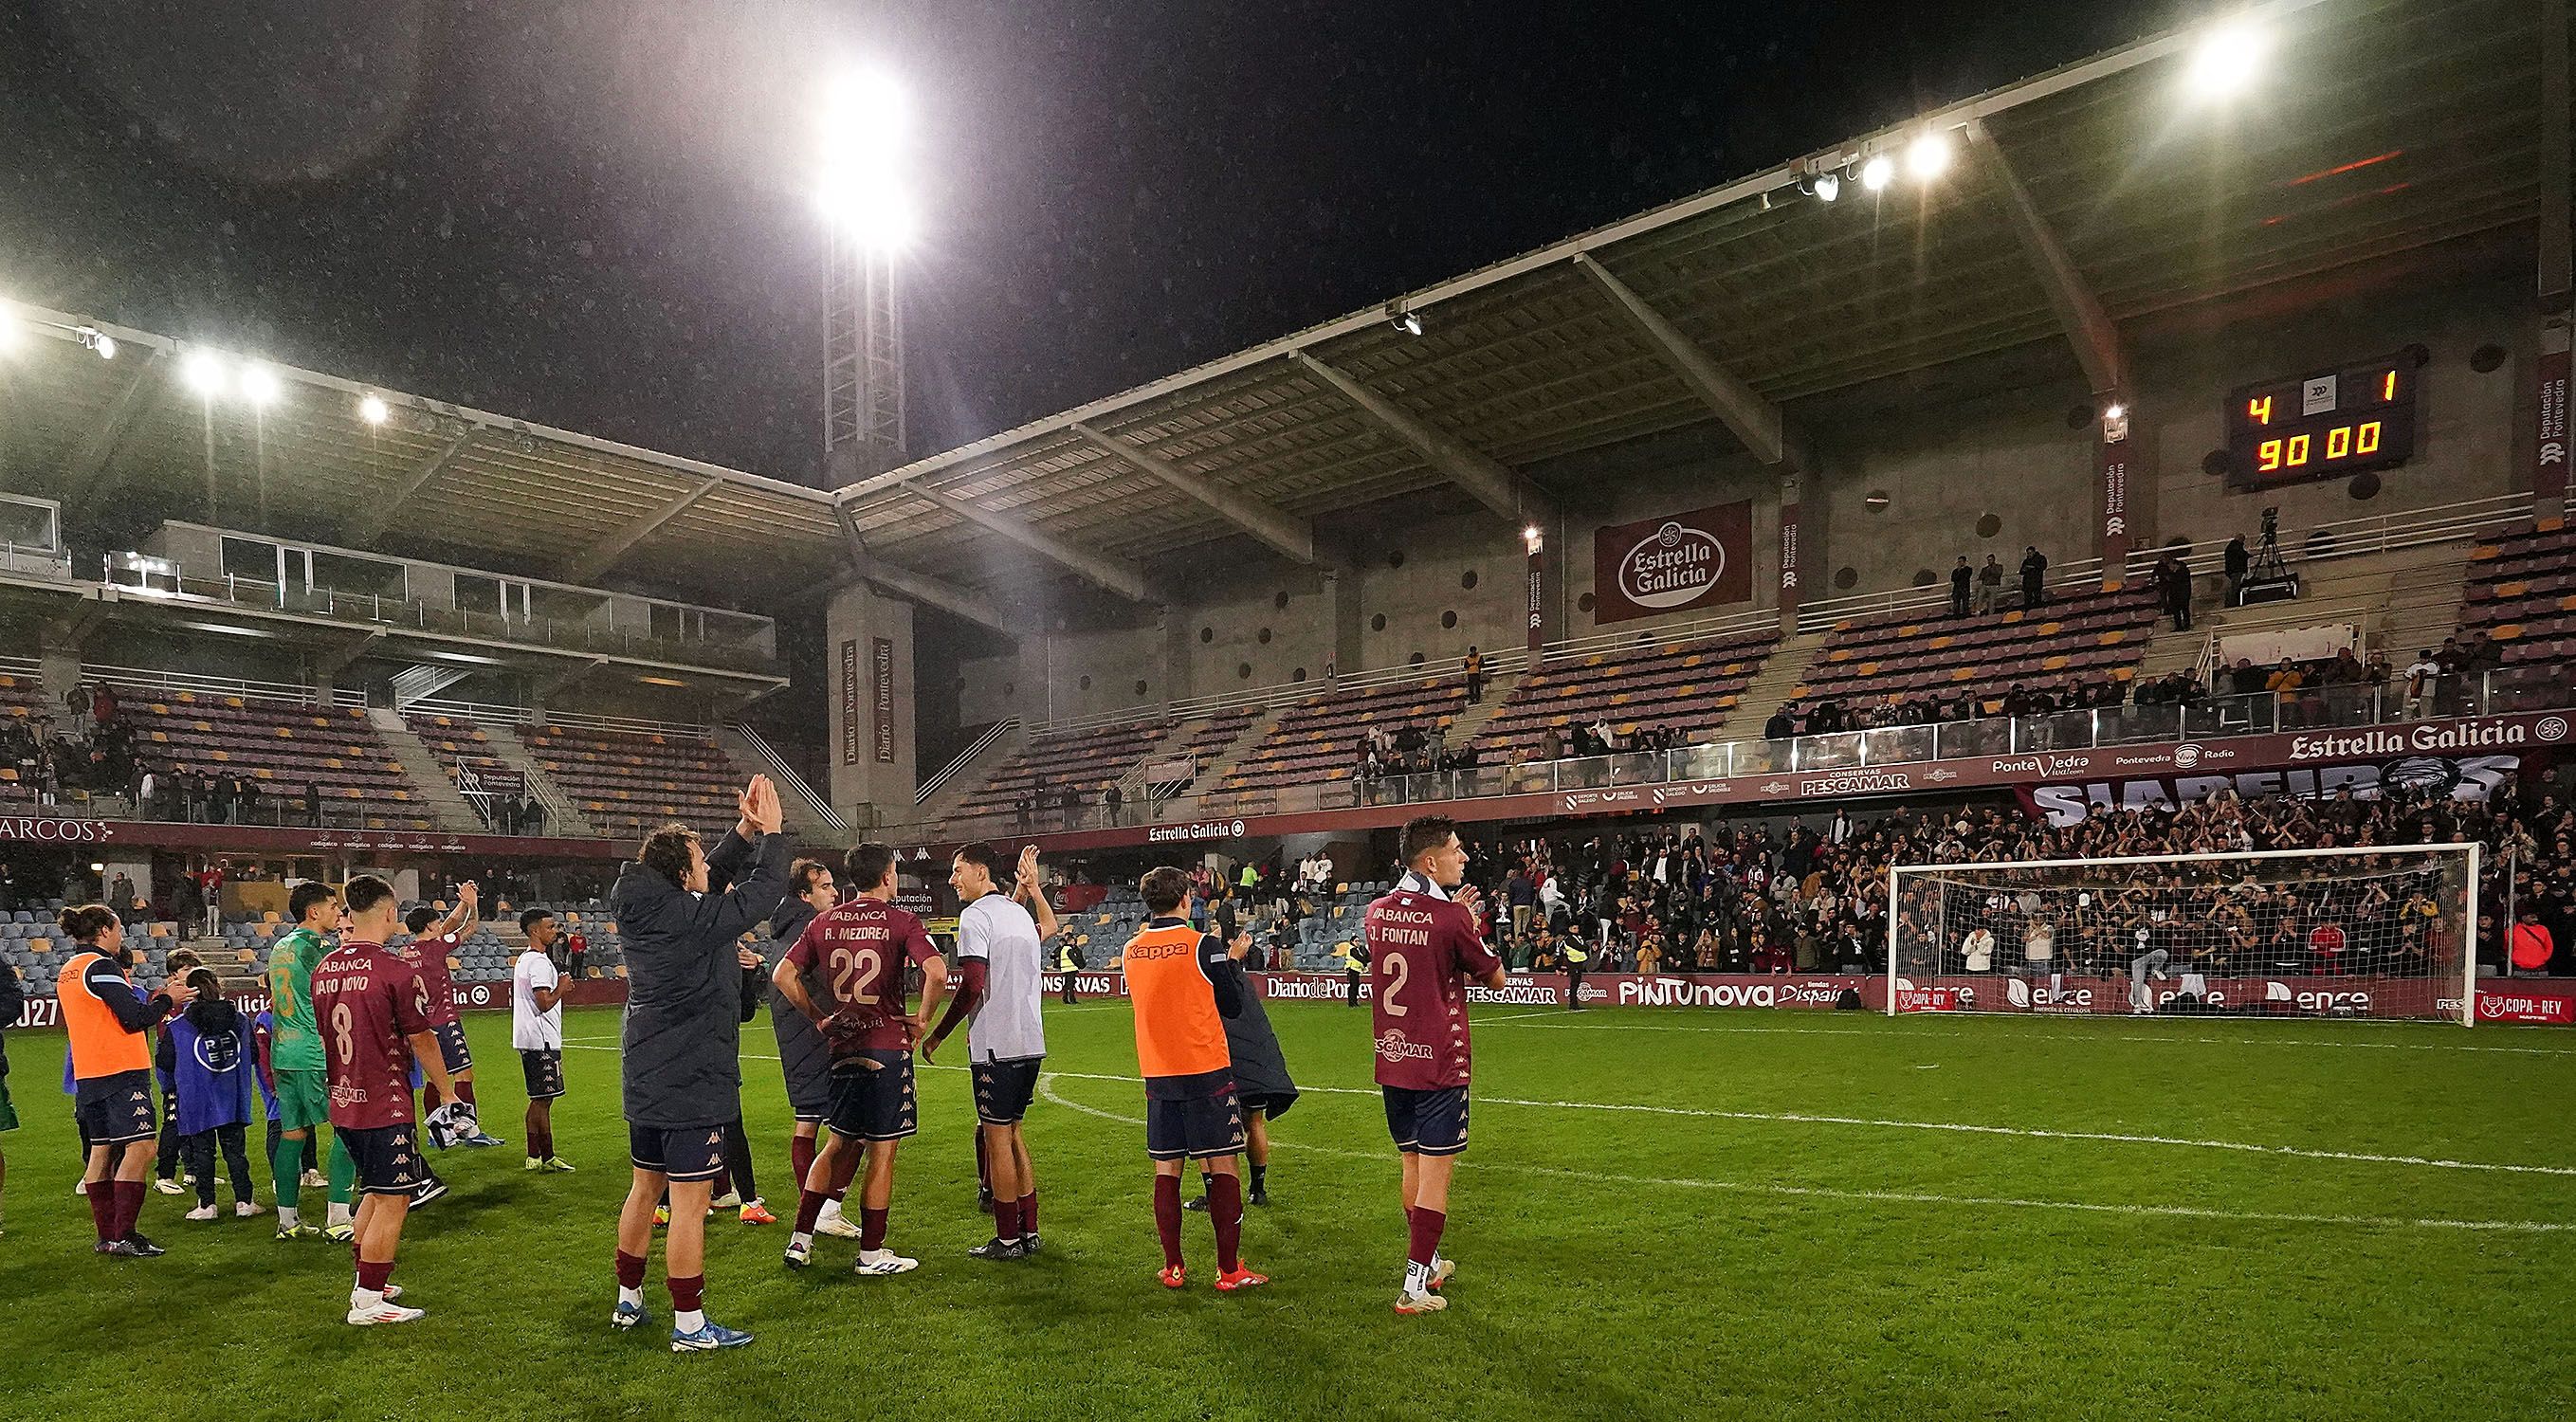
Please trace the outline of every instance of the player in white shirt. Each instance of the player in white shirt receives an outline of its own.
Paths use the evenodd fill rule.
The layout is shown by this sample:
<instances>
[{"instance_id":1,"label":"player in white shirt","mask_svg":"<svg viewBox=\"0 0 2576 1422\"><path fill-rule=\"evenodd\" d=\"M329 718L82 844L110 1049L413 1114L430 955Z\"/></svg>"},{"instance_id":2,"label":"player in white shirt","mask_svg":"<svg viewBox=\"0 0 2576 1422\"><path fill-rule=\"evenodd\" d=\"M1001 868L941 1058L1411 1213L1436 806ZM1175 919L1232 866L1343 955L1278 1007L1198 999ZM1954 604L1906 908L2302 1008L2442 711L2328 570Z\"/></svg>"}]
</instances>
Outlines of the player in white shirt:
<instances>
[{"instance_id":1,"label":"player in white shirt","mask_svg":"<svg viewBox=\"0 0 2576 1422\"><path fill-rule=\"evenodd\" d=\"M1019 1125L1033 1097L1045 1050L1041 1013L1042 936L1037 919L996 883L994 850L982 843L963 846L953 859L951 881L961 904L956 948L964 984L936 1029L920 1046L926 1062L962 1017L970 1019L969 1050L974 1093L993 1201L996 1237L968 1253L982 1259L1017 1260L1037 1251L1035 1183ZM1034 866L1023 859L1024 879L1033 879Z\"/></svg>"},{"instance_id":2,"label":"player in white shirt","mask_svg":"<svg viewBox=\"0 0 2576 1422\"><path fill-rule=\"evenodd\" d=\"M551 1105L565 1091L562 1063L563 1036L561 1003L565 990L549 952L561 935L550 911L534 907L521 913L520 924L529 945L514 962L512 980L513 1044L521 1056L528 1104L525 1122L526 1171L568 1173L575 1168L554 1153L551 1129Z\"/></svg>"}]
</instances>

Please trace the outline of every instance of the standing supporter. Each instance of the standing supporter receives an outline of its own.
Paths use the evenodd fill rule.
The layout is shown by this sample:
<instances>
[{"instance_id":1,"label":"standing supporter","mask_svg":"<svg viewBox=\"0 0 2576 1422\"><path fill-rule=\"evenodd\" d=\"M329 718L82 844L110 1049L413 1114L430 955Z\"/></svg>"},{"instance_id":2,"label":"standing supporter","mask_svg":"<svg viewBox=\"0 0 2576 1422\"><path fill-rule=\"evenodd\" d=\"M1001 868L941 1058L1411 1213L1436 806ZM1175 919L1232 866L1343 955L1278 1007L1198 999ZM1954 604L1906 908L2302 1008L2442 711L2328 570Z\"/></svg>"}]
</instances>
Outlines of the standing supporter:
<instances>
[{"instance_id":1,"label":"standing supporter","mask_svg":"<svg viewBox=\"0 0 2576 1422\"><path fill-rule=\"evenodd\" d=\"M1990 552L1977 571L1977 612L1991 614L1999 601L2005 571L1997 556Z\"/></svg>"},{"instance_id":2,"label":"standing supporter","mask_svg":"<svg viewBox=\"0 0 2576 1422\"><path fill-rule=\"evenodd\" d=\"M399 903L390 884L375 875L357 875L343 889L345 916L340 946L319 964L313 976L313 1009L322 1023L336 1159L343 1152L353 1161L362 1198L352 1221L356 1271L345 1320L354 1327L404 1323L420 1319L424 1310L394 1303L401 1291L390 1283L404 1222L426 1167L416 1140L411 1074L416 1064L444 1094L454 1092L432 1023L431 988L408 959L383 947L398 923Z\"/></svg>"},{"instance_id":3,"label":"standing supporter","mask_svg":"<svg viewBox=\"0 0 2576 1422\"><path fill-rule=\"evenodd\" d=\"M1199 1160L1208 1175L1208 1211L1215 1226L1219 1271L1215 1286L1221 1293L1261 1286L1269 1279L1243 1265L1239 1253L1242 1201L1235 1157L1245 1146L1245 1129L1223 1020L1241 1011L1240 985L1228 968L1226 944L1190 926L1187 878L1168 865L1145 873L1138 886L1150 919L1125 947L1122 960L1134 1016L1135 1041L1146 1094L1146 1147L1153 1170L1153 1209L1165 1262L1157 1278L1167 1289L1187 1284L1181 1248L1181 1176L1184 1160Z\"/></svg>"},{"instance_id":4,"label":"standing supporter","mask_svg":"<svg viewBox=\"0 0 2576 1422\"><path fill-rule=\"evenodd\" d=\"M1964 618L1970 615L1972 607L1972 585L1975 574L1966 555L1960 555L1949 574L1950 612L1953 617Z\"/></svg>"},{"instance_id":5,"label":"standing supporter","mask_svg":"<svg viewBox=\"0 0 2576 1422\"><path fill-rule=\"evenodd\" d=\"M2025 556L2019 567L2022 602L2024 609L2034 609L2042 605L2045 599L2044 578L2049 561L2034 546L2027 546Z\"/></svg>"},{"instance_id":6,"label":"standing supporter","mask_svg":"<svg viewBox=\"0 0 2576 1422\"><path fill-rule=\"evenodd\" d=\"M1034 1182L1021 1128L1045 1053L1041 1008L1041 934L1037 918L994 882L994 850L980 843L963 846L952 859L951 884L961 903L957 941L963 984L934 1033L921 1043L925 1062L961 1020L969 1019L970 1066L996 1226L995 1238L968 1251L974 1258L1003 1261L1025 1258L1037 1248ZM1042 908L1045 900L1035 890L1033 849L1023 860L1022 889Z\"/></svg>"},{"instance_id":7,"label":"standing supporter","mask_svg":"<svg viewBox=\"0 0 2576 1422\"><path fill-rule=\"evenodd\" d=\"M766 995L792 1117L790 1152L792 1178L803 1191L818 1153L821 1129L833 1114L832 1055L819 1030L782 983L771 981ZM815 859L796 859L789 868L790 893L771 920L771 938L789 950L798 944L808 924L840 902L831 866ZM829 1191L809 1232L840 1237L858 1237L860 1228L843 1217L841 1194ZM814 985L810 978L799 978L799 985L810 998Z\"/></svg>"},{"instance_id":8,"label":"standing supporter","mask_svg":"<svg viewBox=\"0 0 2576 1422\"><path fill-rule=\"evenodd\" d=\"M717 1325L703 1316L704 1226L713 1179L724 1170L725 1125L739 1117L742 980L736 947L739 937L775 909L788 890L778 797L767 778L754 776L739 799L740 818L712 855L703 850L695 833L674 823L652 833L612 887L610 904L625 941L629 996L622 1032L622 1093L635 1175L617 1227L617 1298L611 1325L631 1329L646 1320L642 1291L657 1202L667 1187L673 1205L666 1240L666 1276L674 1313L670 1345L675 1353L744 1346L753 1335ZM725 893L710 892L711 881L747 869L747 875Z\"/></svg>"},{"instance_id":9,"label":"standing supporter","mask_svg":"<svg viewBox=\"0 0 2576 1422\"><path fill-rule=\"evenodd\" d=\"M1464 882L1468 856L1449 818L1425 815L1406 823L1400 839L1407 870L1391 892L1370 904L1365 921L1374 985L1375 1075L1385 1099L1386 1118L1402 1165L1402 1194L1410 1231L1406 1270L1395 1308L1400 1315L1438 1312L1447 1306L1439 1291L1455 1269L1437 1250L1445 1225L1453 1159L1467 1147L1470 1049L1464 984L1473 980L1498 990L1505 985L1505 970L1484 944L1480 894Z\"/></svg>"},{"instance_id":10,"label":"standing supporter","mask_svg":"<svg viewBox=\"0 0 2576 1422\"><path fill-rule=\"evenodd\" d=\"M513 1047L520 1055L528 1104L525 1117L526 1171L569 1174L575 1168L556 1154L551 1127L552 1102L566 1094L562 1061L563 1035L561 1004L565 989L550 954L559 932L551 913L541 908L523 910L519 924L528 944L514 962L512 978Z\"/></svg>"},{"instance_id":11,"label":"standing supporter","mask_svg":"<svg viewBox=\"0 0 2576 1422\"><path fill-rule=\"evenodd\" d=\"M75 1082L76 1115L89 1150L83 1182L98 1237L93 1252L123 1258L154 1257L166 1252L135 1229L145 1193L143 1178L153 1154L142 1145L153 1137L151 1048L146 1036L165 1016L192 1001L195 990L180 980L142 998L127 976L133 962L120 919L103 904L65 908L58 917L59 928L77 945L56 981L59 1008L68 1038L68 1069Z\"/></svg>"},{"instance_id":12,"label":"standing supporter","mask_svg":"<svg viewBox=\"0 0 2576 1422\"><path fill-rule=\"evenodd\" d=\"M194 1177L198 1206L185 1217L195 1222L217 1219L215 1166L219 1150L233 1186L236 1217L249 1218L264 1212L256 1202L245 1131L255 1109L256 1055L248 1020L223 996L213 971L200 967L187 975L197 999L164 1026L164 1037L171 1045L171 1065L163 1085L174 1103L188 1169Z\"/></svg>"},{"instance_id":13,"label":"standing supporter","mask_svg":"<svg viewBox=\"0 0 2576 1422\"><path fill-rule=\"evenodd\" d=\"M1479 649L1471 644L1463 665L1463 671L1467 700L1472 704L1481 702L1486 680L1483 658Z\"/></svg>"},{"instance_id":14,"label":"standing supporter","mask_svg":"<svg viewBox=\"0 0 2576 1422\"><path fill-rule=\"evenodd\" d=\"M909 1273L919 1262L885 1248L897 1150L918 1128L911 1042L945 991L946 967L917 916L895 905L897 852L881 842L855 845L843 862L857 896L810 919L773 973L774 988L827 1046L831 1136L802 1179L795 1227L784 1257L789 1267L804 1267L823 1211L864 1163L859 1253L853 1271L865 1277ZM924 977L923 1006L918 1018L904 1010L907 965L919 965ZM828 987L820 1002L808 987L817 980Z\"/></svg>"}]
</instances>

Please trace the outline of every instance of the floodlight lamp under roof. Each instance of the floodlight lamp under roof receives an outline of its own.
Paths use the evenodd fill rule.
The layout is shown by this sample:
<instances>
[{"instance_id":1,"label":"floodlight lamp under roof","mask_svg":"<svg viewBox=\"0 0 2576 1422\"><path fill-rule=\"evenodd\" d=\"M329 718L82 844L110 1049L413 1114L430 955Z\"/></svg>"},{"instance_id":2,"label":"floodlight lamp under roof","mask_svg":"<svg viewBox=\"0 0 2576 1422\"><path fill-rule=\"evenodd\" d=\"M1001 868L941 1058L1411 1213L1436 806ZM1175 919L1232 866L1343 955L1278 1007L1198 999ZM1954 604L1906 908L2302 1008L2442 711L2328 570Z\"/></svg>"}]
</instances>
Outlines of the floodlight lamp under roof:
<instances>
[{"instance_id":1,"label":"floodlight lamp under roof","mask_svg":"<svg viewBox=\"0 0 2576 1422\"><path fill-rule=\"evenodd\" d=\"M371 392L360 400L358 408L359 417L369 426L380 426L386 423L390 416L390 410L385 399Z\"/></svg>"},{"instance_id":2,"label":"floodlight lamp under roof","mask_svg":"<svg viewBox=\"0 0 2576 1422\"><path fill-rule=\"evenodd\" d=\"M2216 22L2195 45L2188 62L2188 82L2194 93L2203 98L2222 99L2241 93L2251 85L2269 49L2269 35L2258 25L2241 19Z\"/></svg>"},{"instance_id":3,"label":"floodlight lamp under roof","mask_svg":"<svg viewBox=\"0 0 2576 1422\"><path fill-rule=\"evenodd\" d=\"M1918 182L1928 182L1938 177L1949 166L1952 155L1951 141L1946 134L1927 132L1913 139L1906 149L1905 160L1908 174Z\"/></svg>"},{"instance_id":4,"label":"floodlight lamp under roof","mask_svg":"<svg viewBox=\"0 0 2576 1422\"><path fill-rule=\"evenodd\" d=\"M1889 185L1894 175L1895 165L1886 154L1874 154L1861 166L1860 181L1865 189L1874 193L1882 191Z\"/></svg>"}]
</instances>

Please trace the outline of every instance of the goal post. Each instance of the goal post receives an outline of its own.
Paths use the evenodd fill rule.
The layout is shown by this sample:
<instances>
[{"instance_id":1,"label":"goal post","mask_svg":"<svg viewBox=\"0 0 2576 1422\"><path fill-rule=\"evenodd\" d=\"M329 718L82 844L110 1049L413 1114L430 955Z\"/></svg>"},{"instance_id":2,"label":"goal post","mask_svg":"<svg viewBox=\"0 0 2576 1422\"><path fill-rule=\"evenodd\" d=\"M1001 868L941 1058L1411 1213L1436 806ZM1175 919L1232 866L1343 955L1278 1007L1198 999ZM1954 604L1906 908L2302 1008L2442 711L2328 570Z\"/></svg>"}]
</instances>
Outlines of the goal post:
<instances>
[{"instance_id":1,"label":"goal post","mask_svg":"<svg viewBox=\"0 0 2576 1422\"><path fill-rule=\"evenodd\" d=\"M2065 1015L2222 1015L2475 1021L2481 844L2442 843L2075 859L1892 865L1889 871L1884 1011L2014 1012Z\"/></svg>"}]
</instances>

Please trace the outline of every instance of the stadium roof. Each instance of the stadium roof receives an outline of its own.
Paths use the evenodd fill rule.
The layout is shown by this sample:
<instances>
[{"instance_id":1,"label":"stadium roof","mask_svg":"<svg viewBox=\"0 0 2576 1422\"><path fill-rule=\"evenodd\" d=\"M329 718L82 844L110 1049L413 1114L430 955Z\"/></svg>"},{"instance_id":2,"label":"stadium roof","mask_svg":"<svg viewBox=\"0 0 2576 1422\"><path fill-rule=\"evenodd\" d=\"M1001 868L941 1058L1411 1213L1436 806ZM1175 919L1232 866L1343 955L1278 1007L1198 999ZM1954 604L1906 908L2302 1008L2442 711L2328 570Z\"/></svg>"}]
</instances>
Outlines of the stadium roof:
<instances>
[{"instance_id":1,"label":"stadium roof","mask_svg":"<svg viewBox=\"0 0 2576 1422\"><path fill-rule=\"evenodd\" d=\"M852 484L835 494L287 367L272 367L285 393L262 413L235 399L203 400L184 377L194 345L57 312L17 311L54 342L0 365L0 464L11 488L64 500L76 523L118 491L149 491L156 512L370 546L398 527L405 551L581 583L609 575L737 600L811 589L856 567L888 589L999 626L985 571L1002 545L1131 599L1157 594L1148 559L1192 546L1245 538L1298 562L1331 561L1317 518L1442 485L1460 489L1516 524L1549 505L1519 466L1684 426L1718 424L1768 463L1799 465L1798 401L1878 378L2046 342L2102 391L2121 385L2119 322L2466 236L2533 224L2543 204L2543 46L2531 0L2274 0L2244 13L2271 36L2257 88L2224 106L2195 103L2184 81L2197 31L2154 37L1144 386ZM1925 132L1947 135L1955 156L1939 178L1818 202L1801 184L1904 147ZM108 362L82 350L81 327L109 334L127 350ZM381 425L358 415L368 393L391 406ZM1422 335L1397 330L1395 311L1419 313Z\"/></svg>"}]
</instances>

